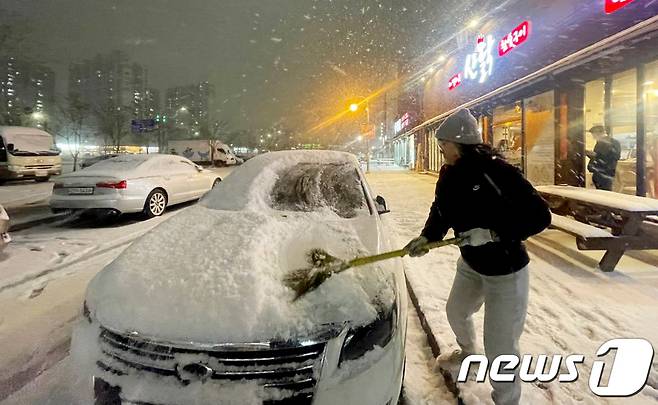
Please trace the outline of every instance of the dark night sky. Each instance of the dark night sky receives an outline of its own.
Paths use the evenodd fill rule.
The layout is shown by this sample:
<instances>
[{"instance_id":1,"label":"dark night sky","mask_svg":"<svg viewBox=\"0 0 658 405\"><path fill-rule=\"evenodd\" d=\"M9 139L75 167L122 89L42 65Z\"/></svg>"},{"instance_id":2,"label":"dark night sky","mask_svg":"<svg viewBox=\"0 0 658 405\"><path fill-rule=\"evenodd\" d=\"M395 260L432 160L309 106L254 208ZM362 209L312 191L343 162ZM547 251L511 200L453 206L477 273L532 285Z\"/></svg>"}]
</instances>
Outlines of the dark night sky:
<instances>
[{"instance_id":1,"label":"dark night sky","mask_svg":"<svg viewBox=\"0 0 658 405\"><path fill-rule=\"evenodd\" d=\"M300 0L194 0L190 1L152 0L129 1L125 0L3 0L2 8L16 13L25 18L31 31L24 52L54 68L58 74L58 92L63 95L66 89L68 63L114 49L123 49L135 60L149 67L149 81L159 89L208 79L216 86L215 114L231 123L232 127L258 127L268 125L281 118L292 120L297 126L310 124L313 120L299 111L310 109L309 104L332 97L332 89L365 77L370 83L359 82L360 91L366 91L384 80L378 73L370 71L370 65L381 66L378 62L396 44L381 20L383 7L398 7L394 1ZM337 102L327 102L327 111L332 111Z\"/></svg>"}]
</instances>

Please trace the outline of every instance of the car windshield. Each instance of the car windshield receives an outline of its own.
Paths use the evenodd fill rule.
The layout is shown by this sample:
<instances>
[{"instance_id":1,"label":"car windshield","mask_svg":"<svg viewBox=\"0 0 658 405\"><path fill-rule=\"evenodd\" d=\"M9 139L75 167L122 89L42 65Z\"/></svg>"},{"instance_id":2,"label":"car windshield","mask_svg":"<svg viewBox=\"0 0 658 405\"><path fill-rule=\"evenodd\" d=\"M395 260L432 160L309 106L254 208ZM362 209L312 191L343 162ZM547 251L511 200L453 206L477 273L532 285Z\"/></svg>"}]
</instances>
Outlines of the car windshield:
<instances>
[{"instance_id":1,"label":"car windshield","mask_svg":"<svg viewBox=\"0 0 658 405\"><path fill-rule=\"evenodd\" d=\"M54 148L52 137L46 135L26 133L18 133L5 136L6 140L6 144L14 144L14 152L29 152L33 153L46 152L53 152L53 146Z\"/></svg>"},{"instance_id":2,"label":"car windshield","mask_svg":"<svg viewBox=\"0 0 658 405\"><path fill-rule=\"evenodd\" d=\"M351 218L357 215L358 210L365 209L366 205L364 193L356 168L352 165L346 163L328 164L314 164L300 163L289 168L281 173L272 190L272 201L273 207L280 210L301 211L315 211L327 207L340 216L346 218Z\"/></svg>"}]
</instances>

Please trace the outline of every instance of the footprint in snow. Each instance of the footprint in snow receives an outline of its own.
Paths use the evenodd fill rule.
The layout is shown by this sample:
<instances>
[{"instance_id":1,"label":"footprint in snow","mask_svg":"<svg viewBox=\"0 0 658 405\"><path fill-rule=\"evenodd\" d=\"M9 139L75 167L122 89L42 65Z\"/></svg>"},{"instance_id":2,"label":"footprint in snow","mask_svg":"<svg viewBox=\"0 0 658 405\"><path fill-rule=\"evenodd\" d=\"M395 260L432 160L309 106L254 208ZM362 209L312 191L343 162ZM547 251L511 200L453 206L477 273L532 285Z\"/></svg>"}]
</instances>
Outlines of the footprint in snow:
<instances>
[{"instance_id":1,"label":"footprint in snow","mask_svg":"<svg viewBox=\"0 0 658 405\"><path fill-rule=\"evenodd\" d=\"M29 250L34 252L38 252L43 251L43 247L39 246L33 246L29 247Z\"/></svg>"},{"instance_id":2,"label":"footprint in snow","mask_svg":"<svg viewBox=\"0 0 658 405\"><path fill-rule=\"evenodd\" d=\"M52 261L52 263L57 264L59 264L63 262L65 258L69 256L71 254L67 252L57 252L57 254Z\"/></svg>"},{"instance_id":3,"label":"footprint in snow","mask_svg":"<svg viewBox=\"0 0 658 405\"><path fill-rule=\"evenodd\" d=\"M33 288L28 297L28 299L32 299L37 297L42 294L47 285L47 282L45 282L35 288Z\"/></svg>"}]
</instances>

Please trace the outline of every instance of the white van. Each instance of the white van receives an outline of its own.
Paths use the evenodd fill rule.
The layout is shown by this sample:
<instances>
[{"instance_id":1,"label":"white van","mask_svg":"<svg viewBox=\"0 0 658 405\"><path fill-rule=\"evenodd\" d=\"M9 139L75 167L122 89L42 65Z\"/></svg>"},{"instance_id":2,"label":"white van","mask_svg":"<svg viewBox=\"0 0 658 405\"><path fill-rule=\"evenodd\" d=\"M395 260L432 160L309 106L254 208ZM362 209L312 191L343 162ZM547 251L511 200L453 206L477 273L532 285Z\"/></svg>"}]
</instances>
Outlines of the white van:
<instances>
[{"instance_id":1,"label":"white van","mask_svg":"<svg viewBox=\"0 0 658 405\"><path fill-rule=\"evenodd\" d=\"M60 153L54 146L53 137L45 131L35 128L8 126L0 127L0 183L13 179L32 179L45 182L52 176L61 174L62 167Z\"/></svg>"},{"instance_id":2,"label":"white van","mask_svg":"<svg viewBox=\"0 0 658 405\"><path fill-rule=\"evenodd\" d=\"M229 146L218 140L207 140L194 139L190 140L168 140L168 149L170 154L179 155L183 156L197 164L204 165L213 164L219 166L226 166L239 164L243 162L241 158L237 158Z\"/></svg>"}]
</instances>

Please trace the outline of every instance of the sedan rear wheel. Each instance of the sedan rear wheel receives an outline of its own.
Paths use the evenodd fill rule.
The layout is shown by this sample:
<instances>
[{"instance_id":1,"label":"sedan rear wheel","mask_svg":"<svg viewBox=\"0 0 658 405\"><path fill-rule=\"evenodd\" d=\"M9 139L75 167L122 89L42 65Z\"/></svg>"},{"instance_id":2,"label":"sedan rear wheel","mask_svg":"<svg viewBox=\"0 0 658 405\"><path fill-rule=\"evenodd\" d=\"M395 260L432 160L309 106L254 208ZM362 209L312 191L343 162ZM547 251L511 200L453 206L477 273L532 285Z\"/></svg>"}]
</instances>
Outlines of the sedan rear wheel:
<instances>
[{"instance_id":1,"label":"sedan rear wheel","mask_svg":"<svg viewBox=\"0 0 658 405\"><path fill-rule=\"evenodd\" d=\"M163 190L157 189L151 192L147 198L145 204L144 210L144 214L149 218L151 218L162 215L165 210L167 203L167 197Z\"/></svg>"}]
</instances>

